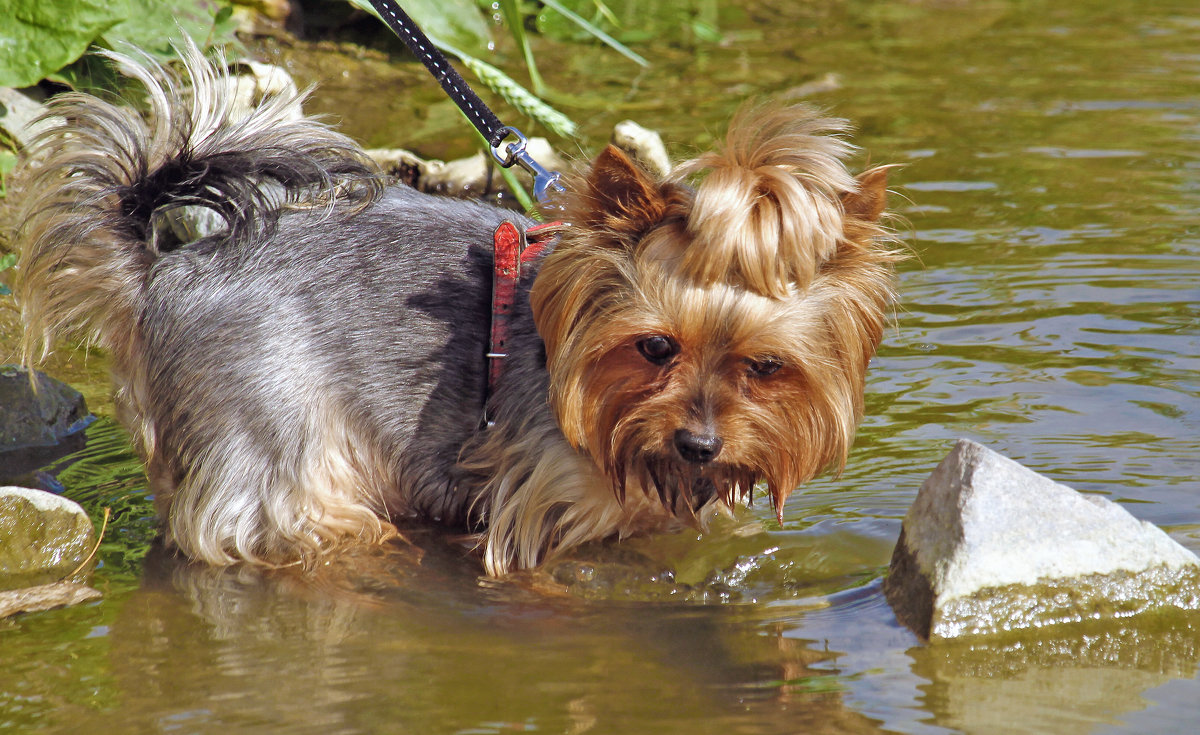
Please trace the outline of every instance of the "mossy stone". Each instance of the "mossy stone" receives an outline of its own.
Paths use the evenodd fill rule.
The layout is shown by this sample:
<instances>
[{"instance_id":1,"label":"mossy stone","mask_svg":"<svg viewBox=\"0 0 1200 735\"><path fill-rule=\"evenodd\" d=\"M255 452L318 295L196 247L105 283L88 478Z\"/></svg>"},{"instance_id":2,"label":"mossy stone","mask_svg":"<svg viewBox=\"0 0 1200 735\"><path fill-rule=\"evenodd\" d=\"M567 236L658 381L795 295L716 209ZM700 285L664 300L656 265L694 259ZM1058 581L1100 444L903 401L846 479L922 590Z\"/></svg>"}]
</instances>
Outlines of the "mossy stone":
<instances>
[{"instance_id":1,"label":"mossy stone","mask_svg":"<svg viewBox=\"0 0 1200 735\"><path fill-rule=\"evenodd\" d=\"M0 591L63 581L86 560L95 543L95 530L89 517L77 503L44 491L15 487L1 487L0 492ZM88 569L79 573L85 577Z\"/></svg>"}]
</instances>

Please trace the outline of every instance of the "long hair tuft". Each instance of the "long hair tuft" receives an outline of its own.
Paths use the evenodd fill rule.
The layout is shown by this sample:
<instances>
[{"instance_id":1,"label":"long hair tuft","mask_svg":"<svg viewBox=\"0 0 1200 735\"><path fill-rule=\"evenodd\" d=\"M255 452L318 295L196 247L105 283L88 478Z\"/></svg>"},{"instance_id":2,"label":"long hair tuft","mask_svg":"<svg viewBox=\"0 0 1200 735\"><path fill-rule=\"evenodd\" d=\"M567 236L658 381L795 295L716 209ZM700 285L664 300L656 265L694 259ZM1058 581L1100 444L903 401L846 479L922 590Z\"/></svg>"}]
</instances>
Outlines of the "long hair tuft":
<instances>
[{"instance_id":1,"label":"long hair tuft","mask_svg":"<svg viewBox=\"0 0 1200 735\"><path fill-rule=\"evenodd\" d=\"M850 131L848 121L825 116L809 106L745 107L735 116L723 146L677 166L671 178L696 183L695 199L685 227L693 240L680 255L682 271L704 287L723 280L773 298L785 298L792 283L804 288L811 281L820 265L833 255L843 235L842 194L856 190L856 183L843 161L855 148L842 137Z\"/></svg>"},{"instance_id":2,"label":"long hair tuft","mask_svg":"<svg viewBox=\"0 0 1200 735\"><path fill-rule=\"evenodd\" d=\"M16 230L12 239L20 255L13 287L24 321L23 356L28 365L43 359L60 337L78 337L110 350L120 372L129 350L134 348L146 275L162 252L185 243L159 241L156 235L171 212L187 207L210 210L220 219L220 237L231 246L269 233L284 207L306 207L330 213L335 200L351 197L367 204L383 191L376 167L352 140L296 113L305 94L283 91L239 113L235 87L220 60L210 63L193 43L180 49L185 71L178 73L152 60L108 51L99 52L144 88L147 108L143 115L126 106L81 93L65 93L52 99L40 121L42 131L29 146L15 181Z\"/></svg>"}]
</instances>

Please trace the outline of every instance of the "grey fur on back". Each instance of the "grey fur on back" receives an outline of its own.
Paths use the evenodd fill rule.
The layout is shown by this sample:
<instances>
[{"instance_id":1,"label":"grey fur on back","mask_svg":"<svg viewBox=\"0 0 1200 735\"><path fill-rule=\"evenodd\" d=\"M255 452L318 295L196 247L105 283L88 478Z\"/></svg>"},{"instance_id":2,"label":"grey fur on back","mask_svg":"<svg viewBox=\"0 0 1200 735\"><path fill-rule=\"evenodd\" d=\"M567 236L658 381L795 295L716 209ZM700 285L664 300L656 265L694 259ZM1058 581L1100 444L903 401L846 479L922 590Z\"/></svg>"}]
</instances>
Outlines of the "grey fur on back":
<instances>
[{"instance_id":1,"label":"grey fur on back","mask_svg":"<svg viewBox=\"0 0 1200 735\"><path fill-rule=\"evenodd\" d=\"M142 454L168 539L193 557L217 564L245 560L281 564L315 555L347 538L369 541L388 537L387 519L412 515L471 527L477 486L454 467L482 420L490 313L492 234L501 220L530 221L509 211L469 202L432 197L399 185L387 188L359 146L317 121L293 116L297 97L269 98L242 119L232 118L227 80L193 48L186 49L182 79L147 59L108 55L147 89L150 110L143 116L87 95L63 95L46 113L72 122L48 129L35 144L21 176L22 225L14 238L22 252L16 289L26 323L25 360L34 363L64 336L86 338L109 351L119 415ZM211 209L225 222L220 232L190 244L161 239L160 217L178 207Z\"/></svg>"},{"instance_id":2,"label":"grey fur on back","mask_svg":"<svg viewBox=\"0 0 1200 735\"><path fill-rule=\"evenodd\" d=\"M395 185L365 211L341 206L325 218L303 211L281 217L272 236L233 247L216 238L163 255L150 270L144 326L147 360L154 375L152 403L165 413L155 419L160 425L198 427L205 437L165 437L168 447L217 441L223 436L242 433L276 464L300 456L308 423L302 413L316 402L305 397L316 394L343 407L363 437L393 461L394 493L385 498L390 514L412 512L449 523L463 523L467 496L454 492L453 467L463 444L480 427L485 393L485 361L491 309L491 238L496 226L506 218L526 222L515 214L479 204L443 200Z\"/></svg>"}]
</instances>

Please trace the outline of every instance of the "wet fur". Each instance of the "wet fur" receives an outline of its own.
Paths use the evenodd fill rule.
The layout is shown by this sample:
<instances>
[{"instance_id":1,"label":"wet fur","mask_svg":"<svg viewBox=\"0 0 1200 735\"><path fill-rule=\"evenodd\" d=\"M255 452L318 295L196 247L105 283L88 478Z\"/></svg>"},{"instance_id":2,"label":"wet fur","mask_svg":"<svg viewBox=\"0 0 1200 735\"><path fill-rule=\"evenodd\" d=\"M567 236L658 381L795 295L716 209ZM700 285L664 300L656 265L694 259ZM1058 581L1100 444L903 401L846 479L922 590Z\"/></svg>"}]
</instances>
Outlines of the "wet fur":
<instances>
[{"instance_id":1,"label":"wet fur","mask_svg":"<svg viewBox=\"0 0 1200 735\"><path fill-rule=\"evenodd\" d=\"M845 460L861 410L864 375L894 298L888 234L879 224L887 177L881 168L854 178L844 169L846 124L803 107L758 109L735 121L724 148L681 165L667 180L654 181L613 147L571 184L561 242L520 284L506 370L491 407L497 425L481 429L490 305L492 232L506 218L525 228L533 222L512 212L386 186L356 144L315 121L294 116L296 98L266 100L249 117L234 120L222 78L193 52L184 82L159 67L114 54L112 58L147 88L150 111L145 117L85 95L62 95L48 113L70 121L45 132L30 152L21 180L16 293L23 311L26 361L37 363L61 337L82 337L110 352L118 413L143 456L167 540L190 556L213 564L310 562L347 541L374 543L394 533L390 520L421 518L479 532L486 570L495 575L535 565L552 553L588 541L677 525L747 497L762 482L779 510L793 487ZM212 208L226 221L224 232L185 244L163 235L171 208ZM724 443L715 462L683 460L670 439L680 430L718 433ZM667 364L652 363L640 351L647 336L665 337L680 349Z\"/></svg>"}]
</instances>

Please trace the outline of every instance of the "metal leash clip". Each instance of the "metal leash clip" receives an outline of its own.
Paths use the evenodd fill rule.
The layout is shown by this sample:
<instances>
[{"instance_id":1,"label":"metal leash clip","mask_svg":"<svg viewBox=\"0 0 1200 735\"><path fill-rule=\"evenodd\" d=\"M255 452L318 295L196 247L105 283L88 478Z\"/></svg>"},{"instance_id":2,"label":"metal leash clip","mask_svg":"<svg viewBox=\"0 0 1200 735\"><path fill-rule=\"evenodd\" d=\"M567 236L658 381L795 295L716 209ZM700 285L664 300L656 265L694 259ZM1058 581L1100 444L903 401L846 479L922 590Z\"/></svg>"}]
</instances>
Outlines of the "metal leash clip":
<instances>
[{"instance_id":1,"label":"metal leash clip","mask_svg":"<svg viewBox=\"0 0 1200 735\"><path fill-rule=\"evenodd\" d=\"M561 174L556 171L549 171L534 160L526 150L528 139L518 130L509 126L504 126L497 131L498 141L490 150L493 157L502 168L509 168L515 163L532 175L534 180L533 187L534 200L543 203L549 190L560 194L564 189L560 182ZM502 146L503 142L511 135L517 139Z\"/></svg>"}]
</instances>

